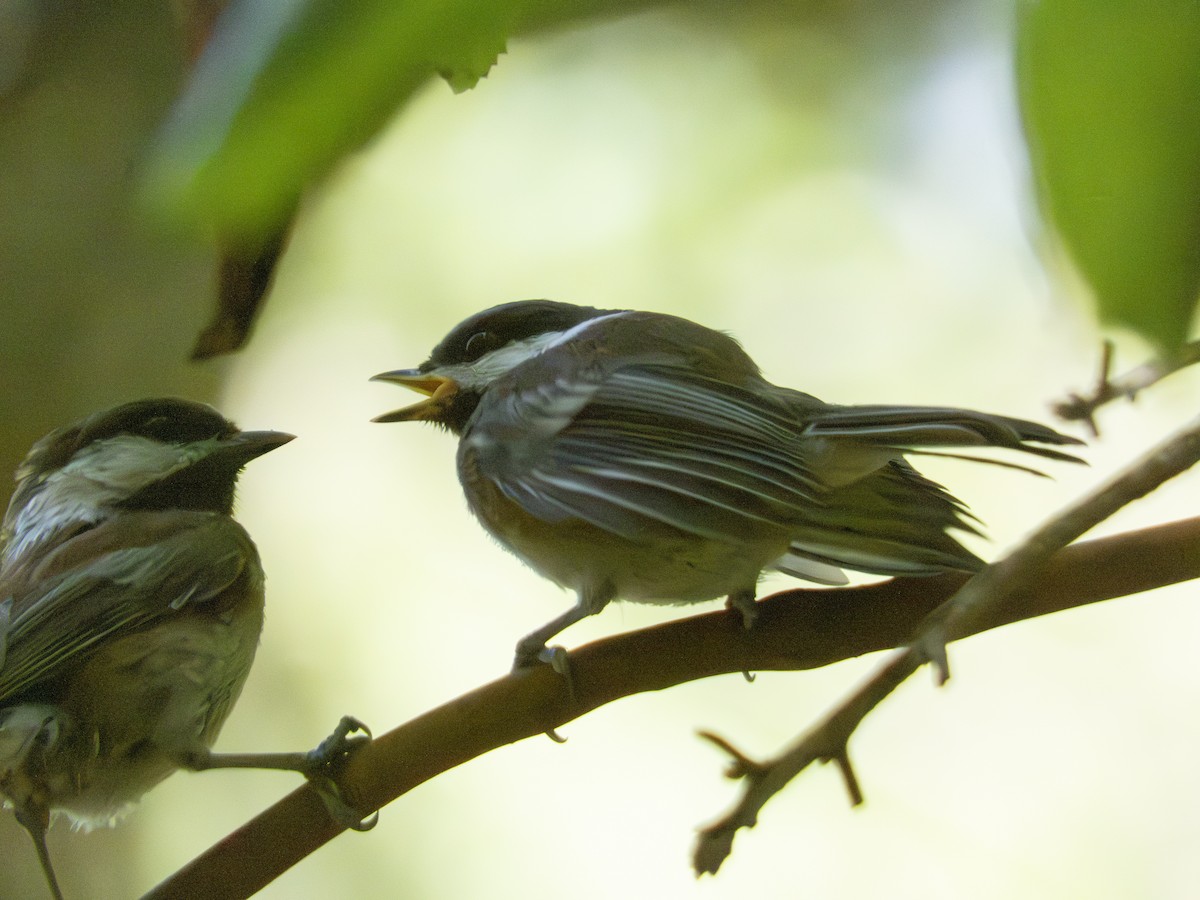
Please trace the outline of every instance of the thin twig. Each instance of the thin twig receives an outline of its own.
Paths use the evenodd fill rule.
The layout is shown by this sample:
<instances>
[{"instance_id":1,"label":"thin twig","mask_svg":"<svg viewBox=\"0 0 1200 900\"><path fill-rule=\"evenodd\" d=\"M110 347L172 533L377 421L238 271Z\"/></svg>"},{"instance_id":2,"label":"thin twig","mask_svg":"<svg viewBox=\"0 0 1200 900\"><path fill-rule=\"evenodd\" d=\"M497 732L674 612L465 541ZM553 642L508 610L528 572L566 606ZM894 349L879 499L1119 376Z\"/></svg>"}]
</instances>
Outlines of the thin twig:
<instances>
[{"instance_id":1,"label":"thin twig","mask_svg":"<svg viewBox=\"0 0 1200 900\"><path fill-rule=\"evenodd\" d=\"M1099 434L1095 413L1103 405L1116 399L1134 399L1138 393L1179 370L1200 362L1200 341L1187 343L1169 357L1154 359L1115 378L1111 376L1114 348L1112 341L1104 341L1096 384L1088 394L1072 393L1064 400L1054 404L1053 409L1056 415L1066 421L1083 421L1095 436Z\"/></svg>"},{"instance_id":2,"label":"thin twig","mask_svg":"<svg viewBox=\"0 0 1200 900\"><path fill-rule=\"evenodd\" d=\"M844 748L864 717L921 665L933 661L941 671L942 680L948 676L945 643L978 631L981 624L1000 616L1015 593L1029 591L1053 556L1123 506L1143 496L1200 461L1200 418L1181 431L1149 452L1128 469L1033 533L1006 557L983 570L923 621L914 636L880 671L794 743L772 760L752 764L740 801L724 817L701 830L693 857L696 873L715 873L730 853L737 829L753 827L763 805L814 760L838 757L835 748ZM852 803L860 799L855 792Z\"/></svg>"},{"instance_id":3,"label":"thin twig","mask_svg":"<svg viewBox=\"0 0 1200 900\"><path fill-rule=\"evenodd\" d=\"M754 630L746 632L738 616L722 611L690 617L592 642L571 652L580 697L569 707L559 679L547 666L509 675L438 707L373 740L348 762L341 784L348 800L366 815L437 775L492 750L563 725L613 700L715 675L757 671L810 669L905 643L925 616L964 584L964 576L949 575L838 589L795 589L764 598ZM974 618L973 629L978 631L1200 577L1200 517L1074 545L1055 556L1032 590L1015 594L1005 606ZM341 832L331 821L315 791L306 786L292 792L153 889L146 897L233 900L249 897Z\"/></svg>"}]
</instances>

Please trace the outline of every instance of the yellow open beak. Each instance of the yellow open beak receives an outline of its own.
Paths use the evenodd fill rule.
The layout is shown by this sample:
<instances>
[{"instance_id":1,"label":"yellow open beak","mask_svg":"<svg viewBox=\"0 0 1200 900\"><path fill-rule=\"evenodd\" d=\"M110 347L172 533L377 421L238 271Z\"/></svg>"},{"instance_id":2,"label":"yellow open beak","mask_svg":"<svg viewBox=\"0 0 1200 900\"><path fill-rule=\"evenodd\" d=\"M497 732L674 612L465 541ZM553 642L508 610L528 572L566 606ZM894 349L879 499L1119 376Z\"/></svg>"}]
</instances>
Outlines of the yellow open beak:
<instances>
[{"instance_id":1,"label":"yellow open beak","mask_svg":"<svg viewBox=\"0 0 1200 900\"><path fill-rule=\"evenodd\" d=\"M374 376L371 380L398 384L428 396L427 398L409 406L375 417L372 422L385 423L404 421L417 421L437 419L442 410L446 407L458 391L458 383L451 379L410 369L387 372Z\"/></svg>"}]
</instances>

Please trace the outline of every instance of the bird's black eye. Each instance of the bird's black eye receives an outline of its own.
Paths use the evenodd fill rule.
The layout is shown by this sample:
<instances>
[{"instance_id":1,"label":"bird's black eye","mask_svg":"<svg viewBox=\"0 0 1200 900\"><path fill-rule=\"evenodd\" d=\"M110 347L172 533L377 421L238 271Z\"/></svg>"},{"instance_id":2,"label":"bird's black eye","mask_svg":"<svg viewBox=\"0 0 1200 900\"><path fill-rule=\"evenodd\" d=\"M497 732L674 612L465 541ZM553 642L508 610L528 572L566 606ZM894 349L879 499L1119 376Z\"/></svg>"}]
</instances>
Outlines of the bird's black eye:
<instances>
[{"instance_id":1,"label":"bird's black eye","mask_svg":"<svg viewBox=\"0 0 1200 900\"><path fill-rule=\"evenodd\" d=\"M464 347L464 362L471 362L476 361L487 353L499 347L503 341L495 334L487 331L482 331L474 334L468 339Z\"/></svg>"}]
</instances>

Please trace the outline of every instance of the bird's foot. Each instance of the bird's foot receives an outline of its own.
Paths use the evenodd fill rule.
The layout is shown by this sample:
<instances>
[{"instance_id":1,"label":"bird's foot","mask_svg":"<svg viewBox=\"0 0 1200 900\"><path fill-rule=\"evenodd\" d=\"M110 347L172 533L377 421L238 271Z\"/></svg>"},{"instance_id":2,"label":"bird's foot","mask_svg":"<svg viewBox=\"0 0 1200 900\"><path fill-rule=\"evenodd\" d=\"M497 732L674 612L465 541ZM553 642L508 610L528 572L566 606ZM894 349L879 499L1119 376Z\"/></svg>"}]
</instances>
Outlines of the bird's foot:
<instances>
[{"instance_id":1,"label":"bird's foot","mask_svg":"<svg viewBox=\"0 0 1200 900\"><path fill-rule=\"evenodd\" d=\"M726 602L726 609L735 610L741 615L743 628L748 631L752 628L760 613L760 609L754 590L730 593ZM749 684L754 682L755 676L752 672L743 670L742 675Z\"/></svg>"},{"instance_id":2,"label":"bird's foot","mask_svg":"<svg viewBox=\"0 0 1200 900\"><path fill-rule=\"evenodd\" d=\"M345 797L340 782L340 777L346 763L352 755L371 741L371 730L362 722L353 716L344 716L331 734L315 748L304 755L305 762L302 773L313 785L334 821L344 827L357 831L368 831L378 823L378 811L364 818Z\"/></svg>"},{"instance_id":3,"label":"bird's foot","mask_svg":"<svg viewBox=\"0 0 1200 900\"><path fill-rule=\"evenodd\" d=\"M541 642L525 639L517 644L513 667L514 672L530 668L540 664L549 665L551 669L563 678L570 702L574 704L576 700L575 679L568 651L560 645L548 646ZM565 743L566 739L551 728L544 733L556 743Z\"/></svg>"},{"instance_id":4,"label":"bird's foot","mask_svg":"<svg viewBox=\"0 0 1200 900\"><path fill-rule=\"evenodd\" d=\"M747 630L751 629L758 618L760 613L760 607L756 600L756 596L753 590L740 591L729 594L726 601L726 609L735 610L741 615L743 627Z\"/></svg>"}]
</instances>

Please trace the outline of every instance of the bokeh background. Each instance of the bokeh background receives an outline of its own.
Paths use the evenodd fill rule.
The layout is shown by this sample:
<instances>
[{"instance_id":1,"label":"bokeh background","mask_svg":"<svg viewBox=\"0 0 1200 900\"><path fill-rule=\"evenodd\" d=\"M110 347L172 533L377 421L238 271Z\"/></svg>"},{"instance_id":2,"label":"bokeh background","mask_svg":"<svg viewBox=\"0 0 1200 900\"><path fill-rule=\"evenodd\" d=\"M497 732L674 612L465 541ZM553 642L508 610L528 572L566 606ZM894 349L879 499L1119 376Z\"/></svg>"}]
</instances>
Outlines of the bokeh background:
<instances>
[{"instance_id":1,"label":"bokeh background","mask_svg":"<svg viewBox=\"0 0 1200 900\"><path fill-rule=\"evenodd\" d=\"M167 3L76 4L20 0L0 13L0 458L6 472L46 430L98 408L141 396L175 394L210 400L245 427L288 429L302 438L246 471L238 515L258 542L268 574L268 622L255 671L217 749L308 749L346 712L382 731L505 672L515 640L571 602L491 543L467 514L453 470L453 439L432 429L367 421L411 399L368 376L421 361L446 330L473 311L511 298L542 297L681 314L737 335L772 379L834 401L963 405L1045 420L1049 402L1092 382L1102 337L1085 296L1051 255L1032 202L1012 89L1010 4L997 0L684 6L513 41L489 77L465 95L430 83L385 133L307 196L268 305L246 350L229 359L193 365L187 352L208 315L215 281L212 250L136 218L128 203L139 160L183 78L183 43ZM262 897L490 897L829 898L1192 897L1199 872L1200 806L1196 587L1187 585L1002 629L952 648L954 679L943 691L918 676L869 719L852 744L868 804L849 810L836 772L816 769L771 803L718 877L695 881L687 864L695 827L723 812L736 795L720 754L694 736L698 727L717 731L752 753L771 754L878 664L867 658L808 673L713 679L619 702L567 727L564 747L539 738L500 750L440 777L386 808L374 832L343 835L263 891ZM116 829L81 834L52 827L51 849L70 898L135 897L296 785L286 774L237 772L173 776ZM1053 480L935 460L921 466L966 499L989 525L991 556L1190 416L1200 380L1187 372L1103 415L1089 470L1055 468ZM8 814L0 818L0 897L39 897L45 891L29 840ZM1193 473L1119 515L1108 532L1194 514L1200 483ZM618 605L564 635L569 645L683 612ZM1134 337L1107 331L1127 367L1149 353Z\"/></svg>"}]
</instances>

